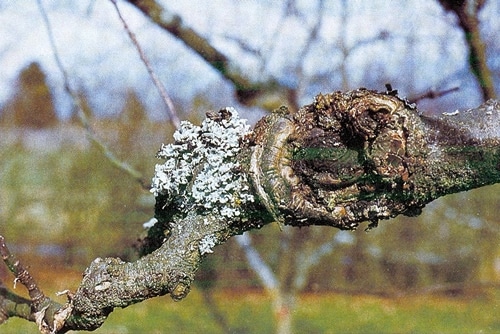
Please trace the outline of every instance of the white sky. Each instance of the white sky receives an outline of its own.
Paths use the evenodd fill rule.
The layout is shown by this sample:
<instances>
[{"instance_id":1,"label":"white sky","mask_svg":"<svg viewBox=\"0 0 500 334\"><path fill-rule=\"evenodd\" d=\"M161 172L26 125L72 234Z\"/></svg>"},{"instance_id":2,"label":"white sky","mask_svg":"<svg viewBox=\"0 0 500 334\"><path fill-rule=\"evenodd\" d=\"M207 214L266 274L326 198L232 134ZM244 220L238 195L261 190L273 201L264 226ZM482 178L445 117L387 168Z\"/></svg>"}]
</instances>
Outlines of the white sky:
<instances>
[{"instance_id":1,"label":"white sky","mask_svg":"<svg viewBox=\"0 0 500 334\"><path fill-rule=\"evenodd\" d=\"M309 102L315 93L340 89L340 66L344 64L348 74L350 88L372 84L382 85L373 88L383 89L383 82L388 81L408 95L434 87L447 88L455 83L462 86L461 96L467 95L468 99L459 99L455 96L442 99L444 105L470 106L479 103L479 94L467 66L467 55L462 32L458 30L451 15L444 15L436 1L346 1L348 14L346 23L342 25L342 0L326 0L319 37L304 54L303 48L309 32L318 19L317 1L296 0L295 15L284 17L281 3L269 0L247 1L214 0L210 1L161 1L167 9L180 15L185 23L203 35L233 60L236 66L253 78L266 78L271 75L298 88L304 104ZM74 86L83 90L90 95L92 104L101 115L113 114L120 110L124 92L128 88L135 88L155 117L161 117L163 106L158 95L125 32L110 1L103 0L95 1L44 0L43 4L49 15L60 55ZM119 6L176 103L180 105L188 103L196 93L205 96L217 107L236 104L231 94L230 86L212 69L172 36L151 24L138 10L123 2L119 2ZM62 115L69 115L69 101L62 89L62 80L53 58L45 27L35 0L25 1L3 0L0 7L0 106L12 95L15 81L19 71L33 61L41 62L54 92L58 109ZM500 6L497 0L490 0L482 13L484 35L497 80L500 75L500 62L497 56L500 44L495 37L500 35ZM390 32L391 39L363 45L359 42L375 38L382 31ZM236 39L263 53L263 60L241 49ZM341 45L351 51L342 63Z\"/></svg>"}]
</instances>

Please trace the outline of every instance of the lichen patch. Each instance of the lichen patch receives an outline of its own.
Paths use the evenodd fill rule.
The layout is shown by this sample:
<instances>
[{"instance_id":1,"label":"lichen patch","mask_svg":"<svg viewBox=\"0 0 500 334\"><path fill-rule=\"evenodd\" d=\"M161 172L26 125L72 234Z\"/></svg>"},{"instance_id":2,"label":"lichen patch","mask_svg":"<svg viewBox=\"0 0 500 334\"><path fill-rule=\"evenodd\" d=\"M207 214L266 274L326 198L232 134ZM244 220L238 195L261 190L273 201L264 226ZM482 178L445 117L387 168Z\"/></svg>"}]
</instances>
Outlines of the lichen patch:
<instances>
[{"instance_id":1,"label":"lichen patch","mask_svg":"<svg viewBox=\"0 0 500 334\"><path fill-rule=\"evenodd\" d=\"M240 171L240 166L234 157L239 153L241 139L250 133L250 128L245 119L240 119L237 111L233 108L226 108L219 111L217 115L210 114L199 127L184 120L174 135L174 143L162 146L156 157L165 161L156 165L151 191L155 196L166 195L168 199L167 204L178 202L185 205L181 209L186 212L194 209L205 210L229 219L239 218L241 211L240 207L255 200L250 192L246 174Z\"/></svg>"}]
</instances>

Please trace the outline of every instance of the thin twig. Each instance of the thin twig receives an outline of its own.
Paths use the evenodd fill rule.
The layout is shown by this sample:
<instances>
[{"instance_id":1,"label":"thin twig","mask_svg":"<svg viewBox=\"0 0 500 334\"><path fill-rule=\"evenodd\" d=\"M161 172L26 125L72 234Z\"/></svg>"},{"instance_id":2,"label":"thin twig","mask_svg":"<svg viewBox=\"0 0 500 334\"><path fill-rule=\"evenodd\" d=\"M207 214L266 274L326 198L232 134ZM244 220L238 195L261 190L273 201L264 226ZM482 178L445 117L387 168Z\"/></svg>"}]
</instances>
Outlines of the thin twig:
<instances>
[{"instance_id":1,"label":"thin twig","mask_svg":"<svg viewBox=\"0 0 500 334\"><path fill-rule=\"evenodd\" d=\"M55 41L51 24L47 14L40 0L36 0L41 14L44 21L51 46L57 66L61 72L63 79L65 91L70 95L74 107L77 111L77 116L86 132L87 136L92 143L96 145L99 149L113 165L131 176L140 183L143 188L149 189L149 183L145 181L145 180L141 173L125 162L118 159L115 155L97 136L94 132L87 117L84 112L83 103L81 99L76 92L72 89L69 81L69 77L60 57Z\"/></svg>"},{"instance_id":2,"label":"thin twig","mask_svg":"<svg viewBox=\"0 0 500 334\"><path fill-rule=\"evenodd\" d=\"M413 98L412 98L408 100L412 103L416 103L422 100L427 99L435 99L441 97L450 93L458 91L460 88L457 86L451 88L439 91L438 91L431 89L424 93L420 94Z\"/></svg>"},{"instance_id":3,"label":"thin twig","mask_svg":"<svg viewBox=\"0 0 500 334\"><path fill-rule=\"evenodd\" d=\"M148 59L138 41L134 33L132 32L123 16L122 15L118 7L116 0L110 0L113 4L120 19L132 42L136 48L142 61L146 67L148 72L152 79L154 84L158 90L163 100L167 107L171 123L177 130L180 126L180 120L177 113L173 103L165 87L159 79L152 67Z\"/></svg>"},{"instance_id":4,"label":"thin twig","mask_svg":"<svg viewBox=\"0 0 500 334\"><path fill-rule=\"evenodd\" d=\"M3 260L9 269L15 276L15 282L19 282L27 288L30 298L36 311L39 311L40 307L47 299L47 298L44 294L28 271L15 256L11 254L5 242L5 238L2 236L0 236L0 254Z\"/></svg>"}]
</instances>

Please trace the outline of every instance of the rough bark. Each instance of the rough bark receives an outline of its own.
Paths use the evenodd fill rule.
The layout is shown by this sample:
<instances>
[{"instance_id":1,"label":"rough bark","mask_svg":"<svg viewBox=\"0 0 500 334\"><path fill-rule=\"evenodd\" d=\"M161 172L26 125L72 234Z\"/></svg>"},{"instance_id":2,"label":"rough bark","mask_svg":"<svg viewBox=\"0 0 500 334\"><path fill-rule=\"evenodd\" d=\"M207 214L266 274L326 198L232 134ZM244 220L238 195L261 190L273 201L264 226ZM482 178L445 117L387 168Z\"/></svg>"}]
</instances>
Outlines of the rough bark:
<instances>
[{"instance_id":1,"label":"rough bark","mask_svg":"<svg viewBox=\"0 0 500 334\"><path fill-rule=\"evenodd\" d=\"M69 330L91 330L99 327L114 308L123 307L157 296L168 294L175 300L181 300L187 295L199 264L203 257L213 252L213 247L224 242L230 237L272 222L293 226L326 225L343 229L354 229L367 220L372 228L382 219L388 219L400 214L415 215L429 202L443 195L500 182L500 103L491 100L475 109L446 113L435 118L421 117L414 106L396 95L396 91L378 92L361 89L344 93L338 92L316 96L313 103L292 114L284 107L265 117L251 131L232 108L207 113L207 118L199 127L184 121L174 136L174 143L162 147L158 154L163 163L157 165L152 190L156 197L155 222L143 244L143 256L137 262L125 262L117 258L95 259L86 270L82 281L75 293L68 293L68 302L64 306L54 303L39 293L31 303L31 311L39 327L42 332L65 332ZM1 293L0 306L14 299L12 295ZM14 315L4 309L0 314L3 318ZM12 262L12 257L4 255L4 259Z\"/></svg>"}]
</instances>

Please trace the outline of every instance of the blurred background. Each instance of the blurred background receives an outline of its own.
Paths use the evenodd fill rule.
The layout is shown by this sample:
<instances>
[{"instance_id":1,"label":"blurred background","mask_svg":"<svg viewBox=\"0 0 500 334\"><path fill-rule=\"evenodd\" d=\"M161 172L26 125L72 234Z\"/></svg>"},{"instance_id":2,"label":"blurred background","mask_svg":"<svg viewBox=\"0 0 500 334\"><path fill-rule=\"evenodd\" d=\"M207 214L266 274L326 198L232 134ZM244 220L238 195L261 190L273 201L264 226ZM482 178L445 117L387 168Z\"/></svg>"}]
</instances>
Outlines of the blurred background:
<instances>
[{"instance_id":1,"label":"blurred background","mask_svg":"<svg viewBox=\"0 0 500 334\"><path fill-rule=\"evenodd\" d=\"M134 247L144 230L142 225L153 216L154 197L136 179L114 166L88 138L54 56L56 49L67 75L69 86L78 97L94 134L117 156L150 180L156 162L155 155L162 143L170 143L175 126L163 101L111 1L1 1L0 5L0 232L15 251L51 289L76 288L80 274L95 257L118 256L128 261L138 258ZM118 0L118 7L173 102L178 118L200 123L206 111L234 105L251 124L282 103L294 109L311 102L316 93L361 88L384 90L387 82L402 95L417 101L420 112L429 115L473 107L498 94L500 81L500 1L351 1L343 0L169 1L155 0L146 4ZM465 328L473 331L500 332L500 264L499 185L444 197L428 205L419 217L403 217L381 222L376 230L348 232L321 227L279 230L277 226L267 226L216 248L203 264L192 299L174 306L166 297L134 306L98 331L102 333L134 332L153 322L148 331L161 333L168 327L179 332L305 332L324 333L339 330L358 332L460 332ZM455 89L459 90L434 99L420 99L423 95ZM187 312L203 308L203 326ZM22 324L11 320L5 327L15 333ZM0 265L0 278L7 283L12 278ZM463 313L475 314L474 320L463 324ZM172 320L167 314L181 314ZM127 324L129 318L141 319Z\"/></svg>"}]
</instances>

